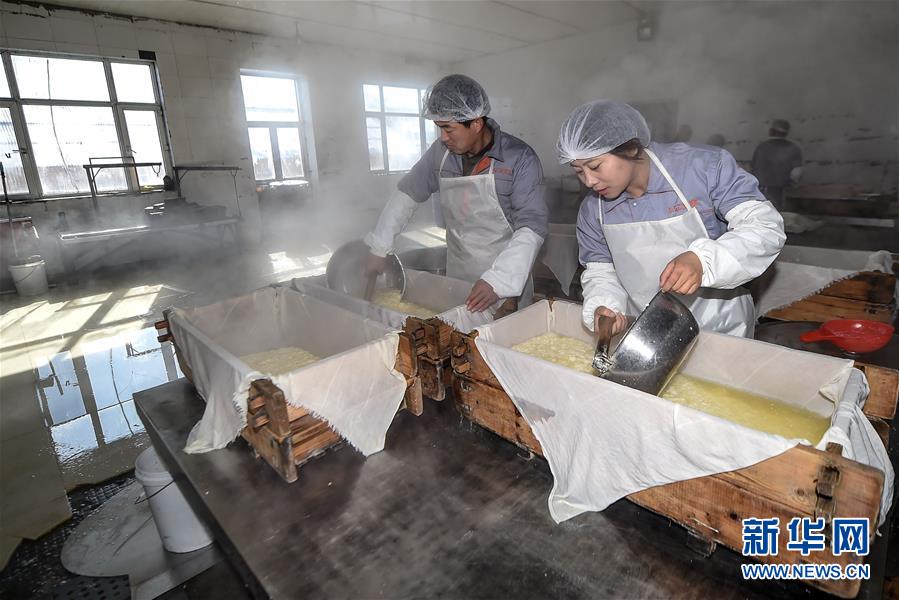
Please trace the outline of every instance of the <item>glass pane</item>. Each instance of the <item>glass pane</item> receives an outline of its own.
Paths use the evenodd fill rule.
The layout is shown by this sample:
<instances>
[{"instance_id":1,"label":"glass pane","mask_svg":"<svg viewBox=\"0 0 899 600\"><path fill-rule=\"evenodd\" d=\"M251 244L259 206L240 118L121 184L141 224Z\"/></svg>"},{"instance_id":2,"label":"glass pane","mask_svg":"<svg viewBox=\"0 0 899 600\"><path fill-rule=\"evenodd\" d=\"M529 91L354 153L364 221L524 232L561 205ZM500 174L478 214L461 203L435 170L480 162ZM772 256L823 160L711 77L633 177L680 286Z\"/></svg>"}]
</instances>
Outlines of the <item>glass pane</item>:
<instances>
[{"instance_id":1,"label":"glass pane","mask_svg":"<svg viewBox=\"0 0 899 600\"><path fill-rule=\"evenodd\" d=\"M95 61L12 55L12 60L19 91L22 98L69 100L108 101L109 97L103 62Z\"/></svg>"},{"instance_id":2,"label":"glass pane","mask_svg":"<svg viewBox=\"0 0 899 600\"><path fill-rule=\"evenodd\" d=\"M370 111L381 112L381 106L379 86L375 85L363 85L363 89L365 108L366 111Z\"/></svg>"},{"instance_id":3,"label":"glass pane","mask_svg":"<svg viewBox=\"0 0 899 600\"><path fill-rule=\"evenodd\" d=\"M152 81L152 73L149 65L142 64L112 63L111 65L117 98L121 102L139 102L154 103L155 99Z\"/></svg>"},{"instance_id":4,"label":"glass pane","mask_svg":"<svg viewBox=\"0 0 899 600\"><path fill-rule=\"evenodd\" d=\"M83 165L88 163L90 157L113 157L121 155L112 110L108 107L40 106L27 105L23 107L27 128L32 144L34 158L45 195L54 195L89 191L88 182ZM105 169L96 174L97 190L106 191L127 189L123 169Z\"/></svg>"},{"instance_id":5,"label":"glass pane","mask_svg":"<svg viewBox=\"0 0 899 600\"><path fill-rule=\"evenodd\" d=\"M255 177L257 181L274 179L275 175L273 157L270 136L268 128L249 128L249 138Z\"/></svg>"},{"instance_id":6,"label":"glass pane","mask_svg":"<svg viewBox=\"0 0 899 600\"><path fill-rule=\"evenodd\" d=\"M160 163L160 167L137 167L139 186L162 186L165 173L157 120L155 111L124 110L124 113L131 149L135 162L142 163L151 162Z\"/></svg>"},{"instance_id":7,"label":"glass pane","mask_svg":"<svg viewBox=\"0 0 899 600\"><path fill-rule=\"evenodd\" d=\"M0 106L0 159L2 159L6 175L6 183L9 194L19 194L28 192L27 184L19 150L20 146L16 139L12 121L10 108ZM5 158L8 153L11 158Z\"/></svg>"},{"instance_id":8,"label":"glass pane","mask_svg":"<svg viewBox=\"0 0 899 600\"><path fill-rule=\"evenodd\" d=\"M298 128L277 128L277 135L281 166L283 178L303 177L304 173L299 132Z\"/></svg>"},{"instance_id":9,"label":"glass pane","mask_svg":"<svg viewBox=\"0 0 899 600\"><path fill-rule=\"evenodd\" d=\"M386 116L387 149L391 171L409 170L421 156L421 145L419 123L419 117L400 117Z\"/></svg>"},{"instance_id":10,"label":"glass pane","mask_svg":"<svg viewBox=\"0 0 899 600\"><path fill-rule=\"evenodd\" d=\"M369 156L370 160L370 170L385 170L382 133L381 126L381 119L369 117L366 120Z\"/></svg>"},{"instance_id":11,"label":"glass pane","mask_svg":"<svg viewBox=\"0 0 899 600\"><path fill-rule=\"evenodd\" d=\"M295 83L293 79L241 75L241 80L246 111L246 117L248 121L299 121L299 117Z\"/></svg>"},{"instance_id":12,"label":"glass pane","mask_svg":"<svg viewBox=\"0 0 899 600\"><path fill-rule=\"evenodd\" d=\"M419 109L418 90L413 88L404 88L383 86L385 112L397 112L419 114Z\"/></svg>"},{"instance_id":13,"label":"glass pane","mask_svg":"<svg viewBox=\"0 0 899 600\"><path fill-rule=\"evenodd\" d=\"M11 95L9 86L5 71L5 66L1 59L0 61L0 97L10 97Z\"/></svg>"},{"instance_id":14,"label":"glass pane","mask_svg":"<svg viewBox=\"0 0 899 600\"><path fill-rule=\"evenodd\" d=\"M438 139L440 134L439 129L435 123L435 122L429 120L425 120L425 124L426 146L430 146L432 143Z\"/></svg>"}]
</instances>

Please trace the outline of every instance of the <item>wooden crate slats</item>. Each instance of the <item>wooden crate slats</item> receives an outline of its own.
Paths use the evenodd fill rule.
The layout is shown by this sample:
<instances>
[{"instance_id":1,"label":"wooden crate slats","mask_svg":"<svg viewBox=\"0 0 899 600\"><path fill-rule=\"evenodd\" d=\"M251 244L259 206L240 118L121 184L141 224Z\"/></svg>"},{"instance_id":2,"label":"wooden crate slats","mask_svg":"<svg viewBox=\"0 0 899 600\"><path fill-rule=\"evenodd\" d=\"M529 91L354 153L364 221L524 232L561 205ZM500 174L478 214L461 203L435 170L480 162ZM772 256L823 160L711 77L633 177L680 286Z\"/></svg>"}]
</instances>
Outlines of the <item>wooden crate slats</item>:
<instances>
[{"instance_id":1,"label":"wooden crate slats","mask_svg":"<svg viewBox=\"0 0 899 600\"><path fill-rule=\"evenodd\" d=\"M469 379L480 381L496 388L502 389L502 387L478 351L474 341L478 333L465 334L454 331L451 364L454 372Z\"/></svg>"},{"instance_id":2,"label":"wooden crate slats","mask_svg":"<svg viewBox=\"0 0 899 600\"><path fill-rule=\"evenodd\" d=\"M525 449L542 456L542 449L532 429L503 390L472 379L457 377L454 383L454 397L458 410L470 420Z\"/></svg>"},{"instance_id":3,"label":"wooden crate slats","mask_svg":"<svg viewBox=\"0 0 899 600\"><path fill-rule=\"evenodd\" d=\"M894 418L899 398L899 371L855 361L855 366L864 372L870 388L870 394L862 411L869 417L875 417L889 421Z\"/></svg>"},{"instance_id":4,"label":"wooden crate slats","mask_svg":"<svg viewBox=\"0 0 899 600\"><path fill-rule=\"evenodd\" d=\"M298 466L303 464L308 460L342 443L342 438L332 429L326 426L317 430L294 444L292 451L294 463Z\"/></svg>"},{"instance_id":5,"label":"wooden crate slats","mask_svg":"<svg viewBox=\"0 0 899 600\"><path fill-rule=\"evenodd\" d=\"M414 317L408 317L404 325L404 330L413 340L416 346L416 355L424 356L433 361L449 358L454 328L449 324L436 317L425 319Z\"/></svg>"},{"instance_id":6,"label":"wooden crate slats","mask_svg":"<svg viewBox=\"0 0 899 600\"><path fill-rule=\"evenodd\" d=\"M888 323L892 321L895 306L891 304L879 304L830 296L819 295L811 296L785 307L767 312L765 316L776 319L787 321L802 321L821 322L834 319L865 319Z\"/></svg>"},{"instance_id":7,"label":"wooden crate slats","mask_svg":"<svg viewBox=\"0 0 899 600\"><path fill-rule=\"evenodd\" d=\"M290 420L287 413L287 403L281 390L268 379L261 379L251 382L249 393L250 397L262 396L264 403L264 408L268 419L266 425L277 439L282 440L290 434Z\"/></svg>"},{"instance_id":8,"label":"wooden crate slats","mask_svg":"<svg viewBox=\"0 0 899 600\"><path fill-rule=\"evenodd\" d=\"M414 346L423 396L440 402L446 397L446 387L451 386L451 372L449 363L452 347L452 338L454 329L451 325L436 317L425 319L414 317L408 317L404 325L404 332L408 335Z\"/></svg>"},{"instance_id":9,"label":"wooden crate slats","mask_svg":"<svg viewBox=\"0 0 899 600\"><path fill-rule=\"evenodd\" d=\"M835 282L818 293L822 295L863 301L878 304L889 304L894 300L896 277L891 274L879 272L863 271L852 277Z\"/></svg>"},{"instance_id":10,"label":"wooden crate slats","mask_svg":"<svg viewBox=\"0 0 899 600\"><path fill-rule=\"evenodd\" d=\"M866 319L890 323L897 308L894 300L896 276L888 273L865 271L843 280L835 282L818 293L797 301L785 307L768 312L765 316L786 321L825 321L833 319Z\"/></svg>"},{"instance_id":11,"label":"wooden crate slats","mask_svg":"<svg viewBox=\"0 0 899 600\"><path fill-rule=\"evenodd\" d=\"M274 469L284 481L291 483L297 480L297 471L293 455L292 444L290 437L278 440L266 426L256 429L252 427L245 427L240 435L251 445L256 455L260 457Z\"/></svg>"},{"instance_id":12,"label":"wooden crate slats","mask_svg":"<svg viewBox=\"0 0 899 600\"><path fill-rule=\"evenodd\" d=\"M438 358L443 359L449 359L452 346L452 335L454 331L453 326L435 317L430 320L430 324L434 328L435 338L438 354Z\"/></svg>"},{"instance_id":13,"label":"wooden crate slats","mask_svg":"<svg viewBox=\"0 0 899 600\"><path fill-rule=\"evenodd\" d=\"M419 376L411 380L407 380L407 388L405 393L403 407L415 416L420 416L423 412L423 402L422 383Z\"/></svg>"},{"instance_id":14,"label":"wooden crate slats","mask_svg":"<svg viewBox=\"0 0 899 600\"><path fill-rule=\"evenodd\" d=\"M404 332L400 332L398 336L399 340L396 360L394 368L408 379L417 376L418 365L417 364L417 356L414 344L410 336Z\"/></svg>"}]
</instances>

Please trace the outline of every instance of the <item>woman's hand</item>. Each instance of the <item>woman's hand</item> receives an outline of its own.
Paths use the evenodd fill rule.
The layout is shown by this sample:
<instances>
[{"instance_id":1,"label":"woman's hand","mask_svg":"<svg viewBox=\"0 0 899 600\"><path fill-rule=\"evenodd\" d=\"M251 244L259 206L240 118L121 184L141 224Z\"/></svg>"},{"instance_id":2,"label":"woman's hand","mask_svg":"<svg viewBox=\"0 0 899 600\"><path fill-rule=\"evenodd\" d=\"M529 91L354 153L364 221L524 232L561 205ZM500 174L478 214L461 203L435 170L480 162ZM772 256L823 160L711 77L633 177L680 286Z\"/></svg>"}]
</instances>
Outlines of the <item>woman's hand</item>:
<instances>
[{"instance_id":1,"label":"woman's hand","mask_svg":"<svg viewBox=\"0 0 899 600\"><path fill-rule=\"evenodd\" d=\"M627 328L627 320L626 316L612 310L603 306L599 306L594 313L594 332L598 332L600 317L605 316L610 317L614 319L614 323L612 327L611 335L613 336L623 331Z\"/></svg>"},{"instance_id":2,"label":"woman's hand","mask_svg":"<svg viewBox=\"0 0 899 600\"><path fill-rule=\"evenodd\" d=\"M692 294L698 290L701 283L703 271L699 257L693 251L686 251L669 262L661 274L659 282L660 288L667 292L673 292L681 294Z\"/></svg>"}]
</instances>

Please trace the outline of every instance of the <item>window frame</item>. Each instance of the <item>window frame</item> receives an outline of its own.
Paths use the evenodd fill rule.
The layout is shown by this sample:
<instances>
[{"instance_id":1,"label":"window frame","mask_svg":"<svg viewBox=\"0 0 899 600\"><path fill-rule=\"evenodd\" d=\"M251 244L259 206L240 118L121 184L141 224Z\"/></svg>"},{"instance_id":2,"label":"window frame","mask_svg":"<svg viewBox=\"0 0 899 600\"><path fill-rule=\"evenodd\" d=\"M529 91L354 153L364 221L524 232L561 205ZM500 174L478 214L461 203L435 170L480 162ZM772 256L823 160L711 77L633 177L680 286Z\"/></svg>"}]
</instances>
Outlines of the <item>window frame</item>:
<instances>
[{"instance_id":1,"label":"window frame","mask_svg":"<svg viewBox=\"0 0 899 600\"><path fill-rule=\"evenodd\" d=\"M247 140L249 145L249 129L254 128L268 129L275 178L263 179L256 179L255 169L253 168L253 176L256 184L269 184L280 181L301 181L311 185L311 168L309 160L309 151L306 132L308 124L304 108L302 89L302 77L294 74L248 69L240 69L239 76L264 77L293 81L298 121L258 121L246 119L246 101L243 95L243 88L241 80L241 94L247 133ZM280 146L278 142L277 130L283 128L296 128L298 131L303 172L303 176L284 177L281 163ZM250 162L253 167L252 148L250 147Z\"/></svg>"},{"instance_id":2,"label":"window frame","mask_svg":"<svg viewBox=\"0 0 899 600\"><path fill-rule=\"evenodd\" d=\"M368 150L368 139L367 118L373 118L378 119L381 127L381 138L382 154L384 158L384 169L371 169L371 163L369 159L369 172L373 174L380 174L387 175L407 173L410 169L391 170L387 143L387 129L386 125L387 117L417 117L419 121L419 131L421 150L420 156L423 156L430 144L427 140L427 128L429 120L421 116L421 106L427 89L416 86L383 83L363 82L360 89L363 108L363 130L366 142L366 154ZM419 111L415 113L409 113L386 111L384 99L384 87L411 89L416 90L417 94ZM365 106L364 88L367 84L378 88L381 111L370 111Z\"/></svg>"},{"instance_id":3,"label":"window frame","mask_svg":"<svg viewBox=\"0 0 899 600\"><path fill-rule=\"evenodd\" d=\"M44 193L43 186L34 156L33 147L24 114L24 106L61 106L110 108L115 126L121 162L138 161L134 156L124 115L127 110L153 112L156 120L162 159L161 176L173 176L173 163L161 88L155 61L151 60L111 57L60 52L21 50L0 47L0 55L10 90L11 98L0 98L0 104L12 106L11 115L29 190L26 194L10 194L10 199L17 201L35 201L90 197L90 191L65 192L56 194ZM110 101L35 99L23 99L19 91L12 60L13 55L22 56L77 60L85 60L102 63ZM154 99L152 103L118 102L112 70L112 63L139 64L149 66ZM131 195L150 190L163 190L162 183L141 188L136 169L122 168L126 185L124 189L101 191L100 195Z\"/></svg>"}]
</instances>

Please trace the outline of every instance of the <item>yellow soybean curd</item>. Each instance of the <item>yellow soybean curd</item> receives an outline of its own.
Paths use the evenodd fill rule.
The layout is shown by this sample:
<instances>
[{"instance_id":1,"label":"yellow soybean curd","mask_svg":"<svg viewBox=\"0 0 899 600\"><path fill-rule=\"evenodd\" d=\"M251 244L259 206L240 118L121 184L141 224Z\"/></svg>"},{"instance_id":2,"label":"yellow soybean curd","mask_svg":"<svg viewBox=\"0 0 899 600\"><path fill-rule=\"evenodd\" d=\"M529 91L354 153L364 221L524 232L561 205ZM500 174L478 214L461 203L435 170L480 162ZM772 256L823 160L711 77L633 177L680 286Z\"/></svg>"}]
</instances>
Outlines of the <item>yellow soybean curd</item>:
<instances>
[{"instance_id":1,"label":"yellow soybean curd","mask_svg":"<svg viewBox=\"0 0 899 600\"><path fill-rule=\"evenodd\" d=\"M789 439L796 438L804 439L814 444L818 442L830 425L829 418L775 400L682 374L676 374L662 392L660 397L731 421L750 428L782 436ZM512 347L512 349L583 373L593 374L592 361L595 349L589 344L580 340L554 333L549 333L538 336Z\"/></svg>"},{"instance_id":2,"label":"yellow soybean curd","mask_svg":"<svg viewBox=\"0 0 899 600\"><path fill-rule=\"evenodd\" d=\"M400 290L383 289L375 292L372 299L373 303L386 308L405 314L422 318L431 318L438 312L410 302L403 301Z\"/></svg>"},{"instance_id":3,"label":"yellow soybean curd","mask_svg":"<svg viewBox=\"0 0 899 600\"><path fill-rule=\"evenodd\" d=\"M513 346L512 349L574 370L589 374L596 374L591 364L596 349L584 341L554 333L548 333L530 339L520 344Z\"/></svg>"},{"instance_id":4,"label":"yellow soybean curd","mask_svg":"<svg viewBox=\"0 0 899 600\"><path fill-rule=\"evenodd\" d=\"M255 370L270 375L281 375L299 369L321 359L319 357L299 347L285 347L267 351L251 354L241 357L241 360Z\"/></svg>"},{"instance_id":5,"label":"yellow soybean curd","mask_svg":"<svg viewBox=\"0 0 899 600\"><path fill-rule=\"evenodd\" d=\"M787 438L802 438L816 445L830 425L830 419L804 409L799 408L768 398L689 376L676 374L660 395L661 397L731 421L747 427Z\"/></svg>"}]
</instances>

